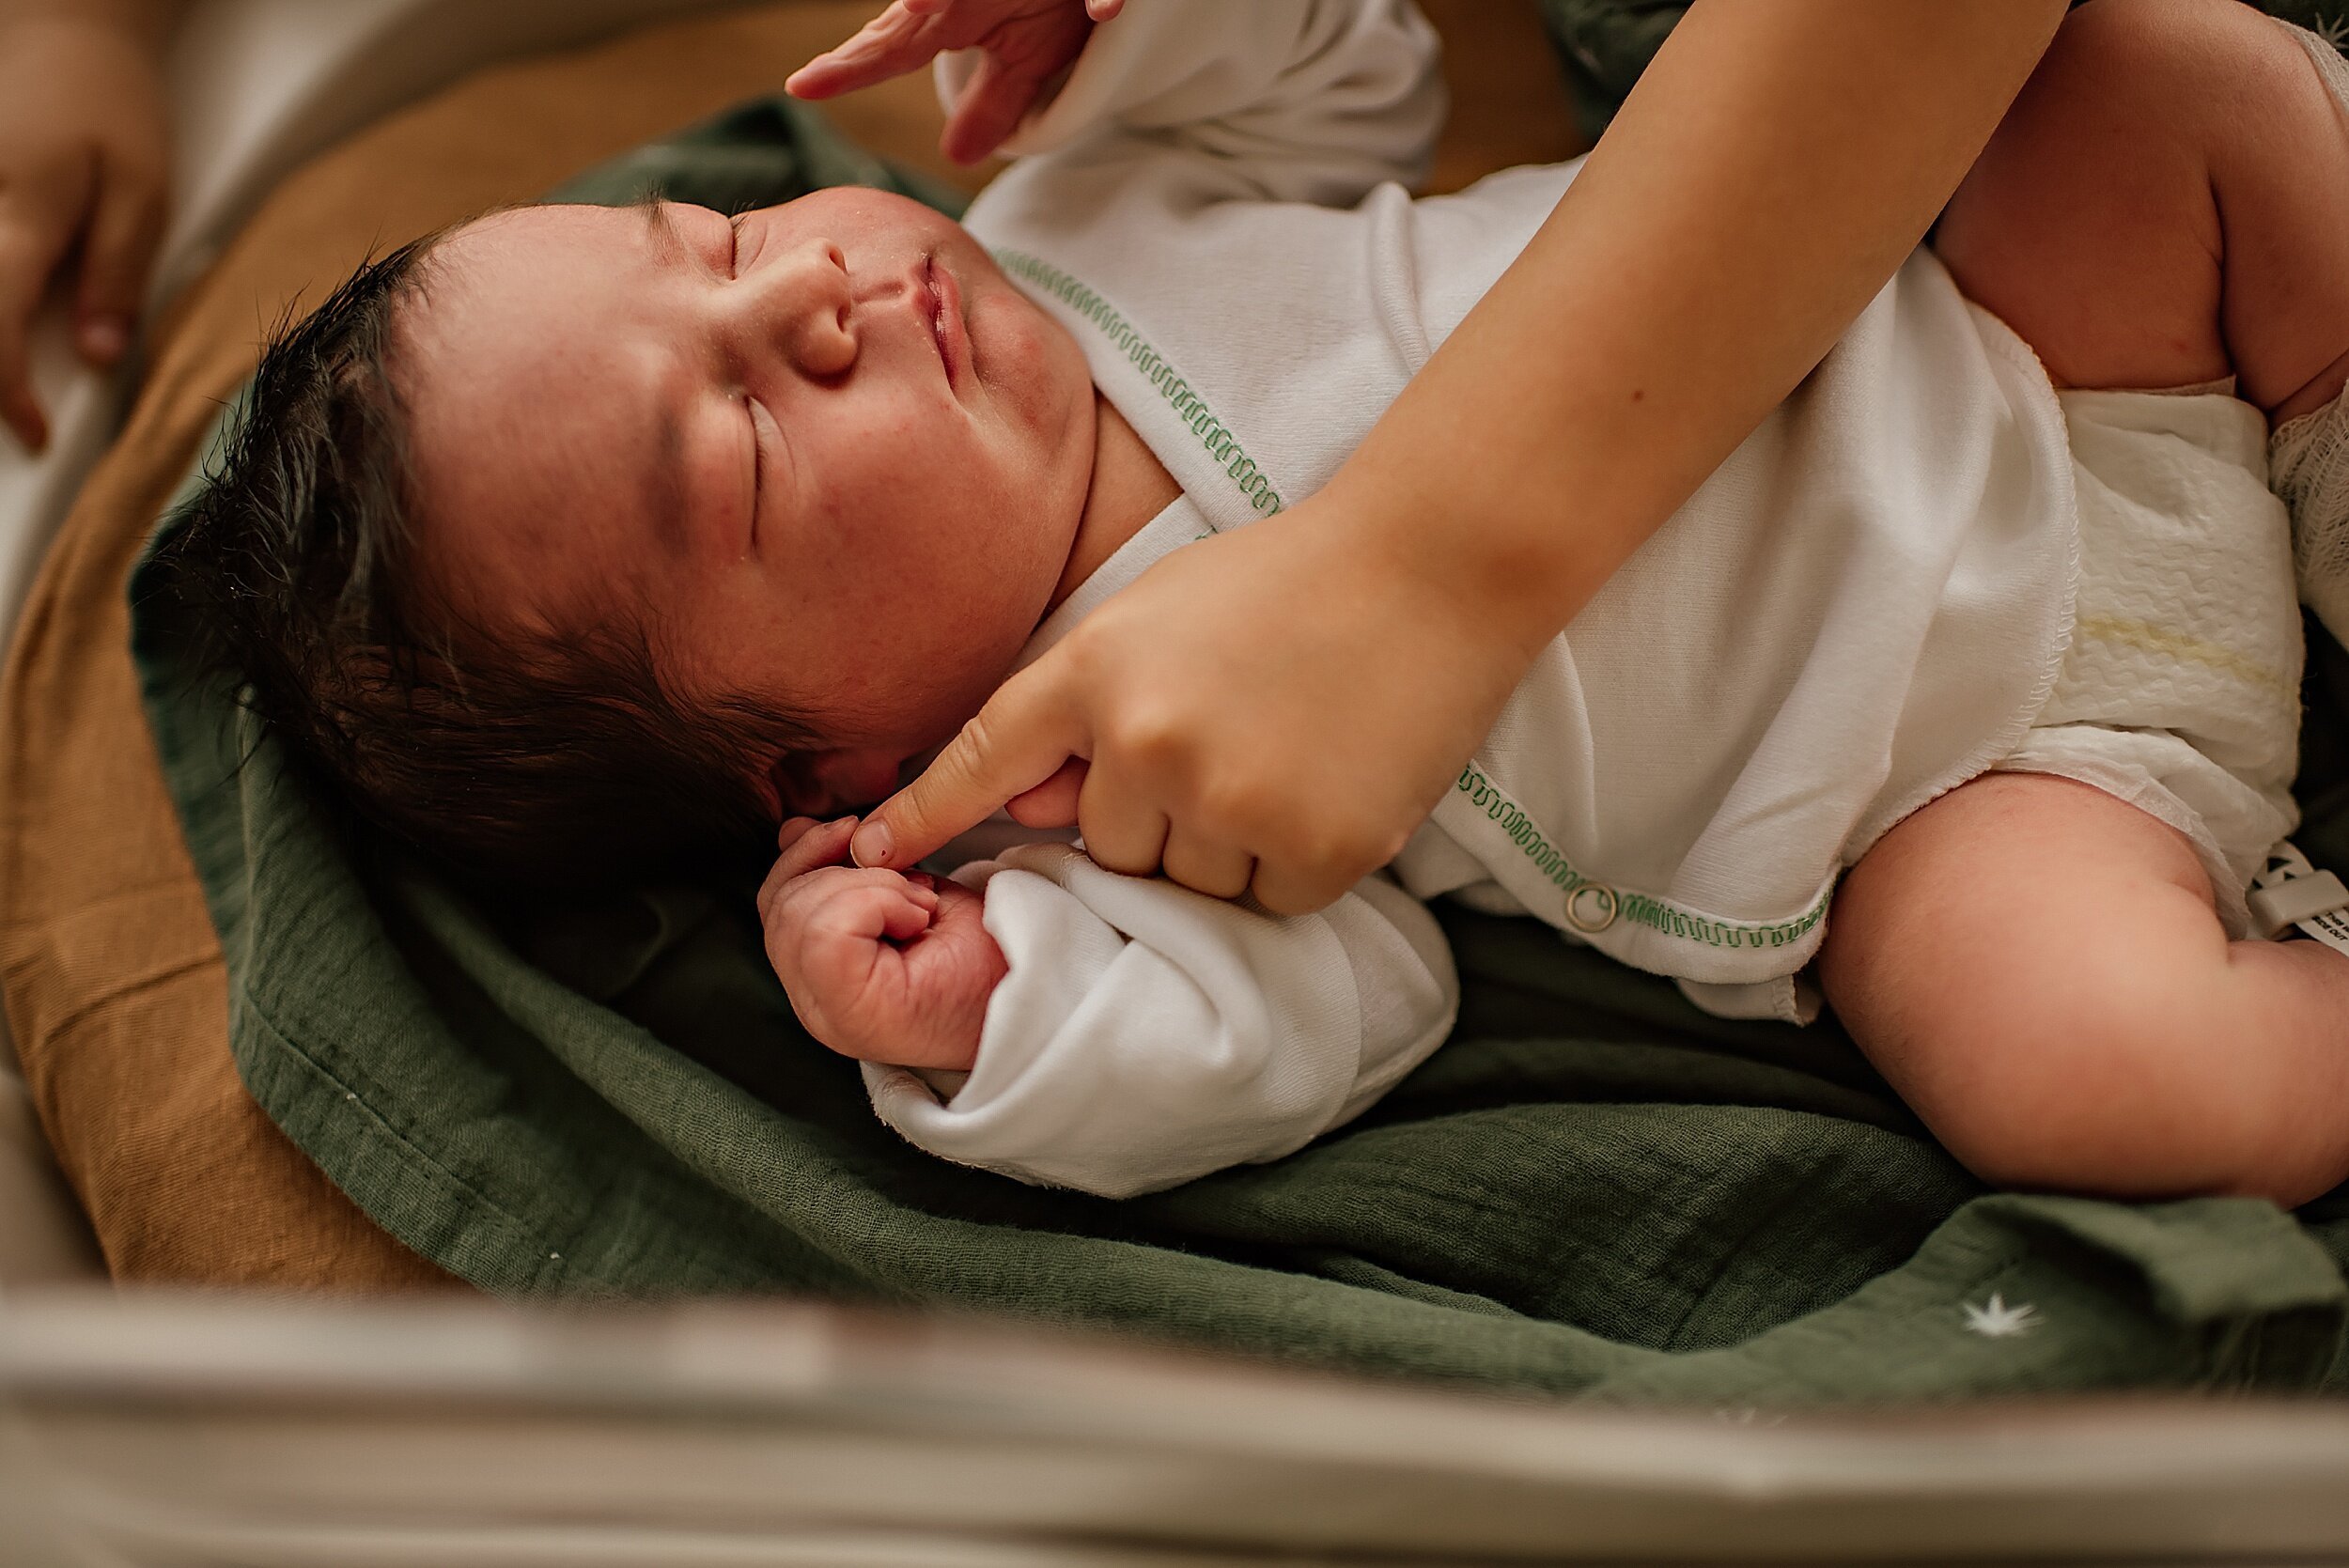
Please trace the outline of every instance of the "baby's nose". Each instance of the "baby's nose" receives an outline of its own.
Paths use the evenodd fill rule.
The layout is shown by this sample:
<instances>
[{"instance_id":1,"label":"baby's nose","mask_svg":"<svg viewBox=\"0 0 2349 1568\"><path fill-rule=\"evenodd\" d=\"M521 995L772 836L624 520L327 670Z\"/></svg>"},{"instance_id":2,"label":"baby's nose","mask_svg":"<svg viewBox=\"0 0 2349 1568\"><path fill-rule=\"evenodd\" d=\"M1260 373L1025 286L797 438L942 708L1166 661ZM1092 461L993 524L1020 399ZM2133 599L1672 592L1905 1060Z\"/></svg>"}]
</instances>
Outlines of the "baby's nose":
<instances>
[{"instance_id":1,"label":"baby's nose","mask_svg":"<svg viewBox=\"0 0 2349 1568\"><path fill-rule=\"evenodd\" d=\"M770 297L779 308L775 314L784 326L786 351L803 372L828 378L844 373L853 365L858 351L857 327L853 319L853 302L844 254L828 241L811 241L774 261Z\"/></svg>"}]
</instances>

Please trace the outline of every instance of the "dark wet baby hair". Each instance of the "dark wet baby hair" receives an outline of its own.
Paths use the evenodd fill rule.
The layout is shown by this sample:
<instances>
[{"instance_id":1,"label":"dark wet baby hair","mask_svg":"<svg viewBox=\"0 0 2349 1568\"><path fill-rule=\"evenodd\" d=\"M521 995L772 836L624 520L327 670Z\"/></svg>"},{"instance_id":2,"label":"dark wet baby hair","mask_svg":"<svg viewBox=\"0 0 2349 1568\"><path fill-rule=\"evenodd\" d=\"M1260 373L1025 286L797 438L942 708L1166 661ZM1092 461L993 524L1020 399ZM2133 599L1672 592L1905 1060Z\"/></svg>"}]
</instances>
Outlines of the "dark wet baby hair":
<instances>
[{"instance_id":1,"label":"dark wet baby hair","mask_svg":"<svg viewBox=\"0 0 2349 1568\"><path fill-rule=\"evenodd\" d=\"M275 333L218 458L157 558L203 675L225 681L298 760L324 775L361 816L474 876L549 889L753 869L772 856L776 811L767 777L777 761L812 742L798 718L748 703L680 702L661 683L643 628L568 628L561 640L521 640L453 626L406 586L405 557L412 540L405 418L394 380L396 314L426 292L434 236L370 260L306 318Z\"/></svg>"}]
</instances>

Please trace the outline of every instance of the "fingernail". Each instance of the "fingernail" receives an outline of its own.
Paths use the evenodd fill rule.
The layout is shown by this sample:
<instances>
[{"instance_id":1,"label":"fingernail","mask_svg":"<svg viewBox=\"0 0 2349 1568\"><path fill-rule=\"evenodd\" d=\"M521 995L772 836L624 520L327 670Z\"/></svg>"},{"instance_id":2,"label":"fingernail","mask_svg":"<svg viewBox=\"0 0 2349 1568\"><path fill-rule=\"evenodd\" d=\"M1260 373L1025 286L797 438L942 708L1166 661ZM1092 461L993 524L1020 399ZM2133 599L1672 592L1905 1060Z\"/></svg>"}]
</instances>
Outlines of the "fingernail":
<instances>
[{"instance_id":1,"label":"fingernail","mask_svg":"<svg viewBox=\"0 0 2349 1568\"><path fill-rule=\"evenodd\" d=\"M885 866L893 846L891 834L885 824L876 821L868 821L856 831L850 841L850 857L859 867L869 868Z\"/></svg>"},{"instance_id":2,"label":"fingernail","mask_svg":"<svg viewBox=\"0 0 2349 1568\"><path fill-rule=\"evenodd\" d=\"M97 317L82 323L79 334L81 348L86 355L103 364L110 365L121 357L129 345L128 325L117 317Z\"/></svg>"}]
</instances>

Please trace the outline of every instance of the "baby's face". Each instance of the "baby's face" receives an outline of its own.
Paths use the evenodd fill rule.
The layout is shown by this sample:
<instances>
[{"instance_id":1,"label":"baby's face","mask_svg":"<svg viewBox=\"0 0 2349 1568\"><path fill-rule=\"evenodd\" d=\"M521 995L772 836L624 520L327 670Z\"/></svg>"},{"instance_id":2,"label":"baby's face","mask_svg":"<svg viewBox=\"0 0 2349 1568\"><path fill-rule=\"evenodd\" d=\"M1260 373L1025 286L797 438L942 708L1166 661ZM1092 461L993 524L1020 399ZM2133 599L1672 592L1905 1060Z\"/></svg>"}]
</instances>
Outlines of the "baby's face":
<instances>
[{"instance_id":1,"label":"baby's face","mask_svg":"<svg viewBox=\"0 0 2349 1568\"><path fill-rule=\"evenodd\" d=\"M427 587L480 633L568 636L592 625L645 629L664 683L689 702L751 698L799 710L885 788L893 761L945 740L999 683L1050 599L1084 505L1093 458L1095 395L1075 341L1016 291L960 225L912 201L845 187L733 220L696 206L526 208L483 219L445 239L400 324L398 376L410 410L418 517L417 567Z\"/></svg>"}]
</instances>

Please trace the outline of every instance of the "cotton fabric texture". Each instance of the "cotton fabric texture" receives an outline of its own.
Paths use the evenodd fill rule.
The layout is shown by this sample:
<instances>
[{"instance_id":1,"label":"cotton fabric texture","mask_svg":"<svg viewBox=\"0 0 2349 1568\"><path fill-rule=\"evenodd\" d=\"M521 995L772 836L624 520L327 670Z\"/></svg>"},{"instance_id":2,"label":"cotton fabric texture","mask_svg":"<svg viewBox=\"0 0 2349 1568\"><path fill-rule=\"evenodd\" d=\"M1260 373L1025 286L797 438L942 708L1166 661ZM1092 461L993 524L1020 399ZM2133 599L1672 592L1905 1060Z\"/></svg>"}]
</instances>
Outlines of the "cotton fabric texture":
<instances>
[{"instance_id":1,"label":"cotton fabric texture","mask_svg":"<svg viewBox=\"0 0 2349 1568\"><path fill-rule=\"evenodd\" d=\"M2291 1215L2249 1200L2130 1205L1989 1195L1937 1150L1836 1030L1708 1018L1661 982L1568 946L1539 922L1439 911L1462 980L1461 1017L1448 1045L1346 1129L1288 1157L1120 1203L1032 1188L922 1156L871 1118L856 1068L804 1038L766 967L743 892L650 888L551 908L456 884L388 845L343 833L311 788L217 698L171 685L169 628L139 610L158 745L227 956L233 1050L255 1096L342 1190L403 1243L483 1290L589 1300L715 1291L793 1290L849 1300L998 1311L1333 1367L1612 1400L1783 1405L2123 1388L2341 1389L2349 1204L2340 1193ZM2337 699L2349 669L2326 646L2303 777L2312 854L2349 866L2349 819L2324 805L2349 778ZM803 141L808 121L750 115L739 134ZM2027 1326L1994 1337L1976 1327L1993 1294ZM704 150L684 150L662 179L682 197ZM231 776L223 763L250 746L259 763Z\"/></svg>"}]
</instances>

